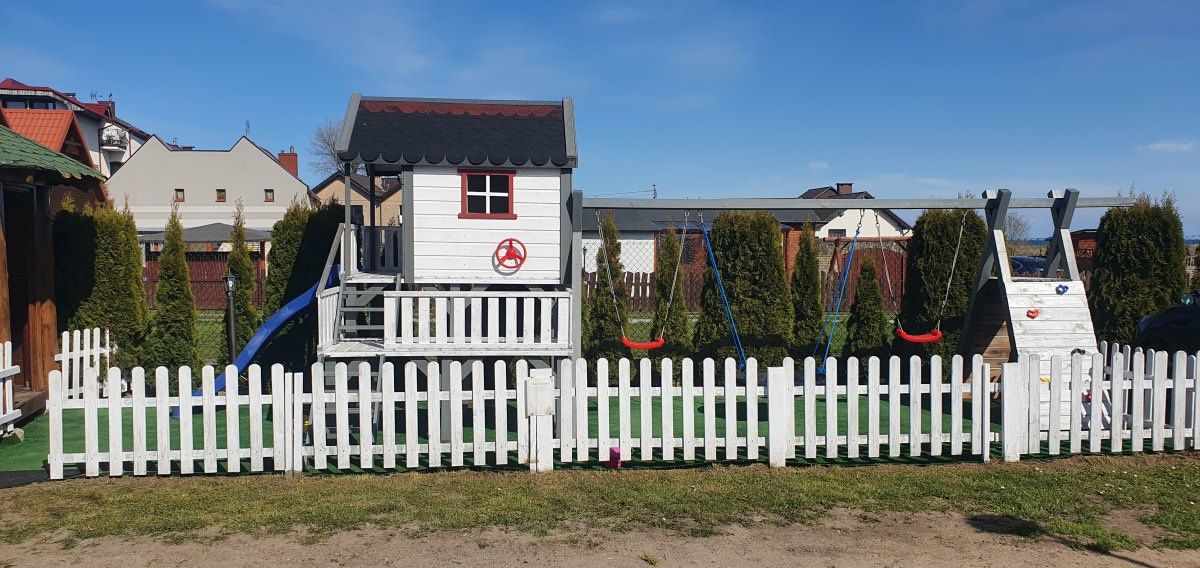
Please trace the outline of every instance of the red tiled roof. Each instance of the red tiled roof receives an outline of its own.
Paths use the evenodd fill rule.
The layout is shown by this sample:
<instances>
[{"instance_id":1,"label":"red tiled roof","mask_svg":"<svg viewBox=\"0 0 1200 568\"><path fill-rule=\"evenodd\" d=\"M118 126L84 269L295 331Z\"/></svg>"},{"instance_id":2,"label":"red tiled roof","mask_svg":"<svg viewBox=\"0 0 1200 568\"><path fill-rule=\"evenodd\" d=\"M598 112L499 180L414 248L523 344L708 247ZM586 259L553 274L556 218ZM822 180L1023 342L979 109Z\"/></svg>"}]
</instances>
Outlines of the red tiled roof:
<instances>
[{"instance_id":1,"label":"red tiled roof","mask_svg":"<svg viewBox=\"0 0 1200 568\"><path fill-rule=\"evenodd\" d=\"M99 118L107 119L118 124L144 138L149 138L151 135L122 119L106 114L104 110L109 103L105 102L87 103L79 100L74 94L61 92L51 87L27 85L9 77L0 82L0 89L6 89L36 91L51 93L83 108L85 112L90 113Z\"/></svg>"},{"instance_id":2,"label":"red tiled roof","mask_svg":"<svg viewBox=\"0 0 1200 568\"><path fill-rule=\"evenodd\" d=\"M62 152L82 162L90 167L94 166L77 125L73 111L67 110L25 109L3 109L1 112L12 130L55 152Z\"/></svg>"}]
</instances>

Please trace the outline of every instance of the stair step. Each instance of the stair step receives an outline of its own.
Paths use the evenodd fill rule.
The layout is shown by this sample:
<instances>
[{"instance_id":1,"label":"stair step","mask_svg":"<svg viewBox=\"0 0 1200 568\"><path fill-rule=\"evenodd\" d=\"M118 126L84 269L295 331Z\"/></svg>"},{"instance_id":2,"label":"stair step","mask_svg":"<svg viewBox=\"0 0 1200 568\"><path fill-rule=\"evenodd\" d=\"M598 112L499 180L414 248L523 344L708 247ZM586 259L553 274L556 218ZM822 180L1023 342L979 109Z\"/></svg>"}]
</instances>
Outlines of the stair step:
<instances>
[{"instance_id":1,"label":"stair step","mask_svg":"<svg viewBox=\"0 0 1200 568\"><path fill-rule=\"evenodd\" d=\"M342 330L367 330L382 331L384 326L382 324L376 325L365 325L343 324L339 324L337 329Z\"/></svg>"},{"instance_id":2,"label":"stair step","mask_svg":"<svg viewBox=\"0 0 1200 568\"><path fill-rule=\"evenodd\" d=\"M361 312L380 313L384 311L384 308L380 307L369 307L347 306L342 306L346 311Z\"/></svg>"}]
</instances>

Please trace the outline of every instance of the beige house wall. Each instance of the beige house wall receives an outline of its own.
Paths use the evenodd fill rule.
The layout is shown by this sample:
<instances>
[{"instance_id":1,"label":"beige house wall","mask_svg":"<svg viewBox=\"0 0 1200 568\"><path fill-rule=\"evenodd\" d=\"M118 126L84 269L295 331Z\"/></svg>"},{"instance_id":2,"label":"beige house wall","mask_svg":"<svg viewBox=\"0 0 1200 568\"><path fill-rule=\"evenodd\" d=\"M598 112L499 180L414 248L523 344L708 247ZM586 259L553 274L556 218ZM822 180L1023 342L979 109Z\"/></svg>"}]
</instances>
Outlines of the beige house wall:
<instances>
[{"instance_id":1,"label":"beige house wall","mask_svg":"<svg viewBox=\"0 0 1200 568\"><path fill-rule=\"evenodd\" d=\"M376 224L381 226L394 225L399 225L400 221L402 197L402 191L396 191L376 204ZM328 203L335 199L339 202L344 202L344 179L338 179L331 182L319 191L314 192L318 200L322 203ZM369 220L369 201L366 195L357 191L351 191L350 206L362 206L364 220Z\"/></svg>"}]
</instances>

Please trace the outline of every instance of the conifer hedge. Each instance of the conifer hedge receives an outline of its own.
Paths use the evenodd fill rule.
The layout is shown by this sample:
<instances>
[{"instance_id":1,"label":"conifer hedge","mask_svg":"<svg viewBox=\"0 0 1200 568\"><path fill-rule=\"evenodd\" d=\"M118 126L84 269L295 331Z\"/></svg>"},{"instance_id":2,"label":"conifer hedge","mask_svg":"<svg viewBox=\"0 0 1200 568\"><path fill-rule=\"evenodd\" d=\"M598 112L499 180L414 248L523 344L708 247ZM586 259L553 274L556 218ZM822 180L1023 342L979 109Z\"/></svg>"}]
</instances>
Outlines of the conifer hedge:
<instances>
[{"instance_id":1,"label":"conifer hedge","mask_svg":"<svg viewBox=\"0 0 1200 568\"><path fill-rule=\"evenodd\" d=\"M981 259L986 236L986 224L977 212L953 210L926 210L918 218L909 242L905 292L899 317L906 330L913 334L929 332L933 328L941 312L943 337L941 341L923 346L896 340L896 352L903 354L952 356L957 350L977 270ZM962 228L962 242L955 270L950 272L960 228ZM948 282L952 284L943 313L941 306Z\"/></svg>"},{"instance_id":2,"label":"conifer hedge","mask_svg":"<svg viewBox=\"0 0 1200 568\"><path fill-rule=\"evenodd\" d=\"M597 282L591 301L586 328L590 338L584 343L588 350L587 357L591 359L606 358L611 361L630 356L631 352L621 341L623 329L628 320L629 293L624 280L624 269L620 259L620 235L613 216L610 211L600 224L600 233L604 244L596 250ZM610 288L609 274L613 279Z\"/></svg>"},{"instance_id":3,"label":"conifer hedge","mask_svg":"<svg viewBox=\"0 0 1200 568\"><path fill-rule=\"evenodd\" d=\"M1155 202L1144 195L1139 197L1134 207L1109 209L1101 219L1098 232L1095 263L1089 295L1090 305L1099 339L1129 344L1135 338L1137 325L1141 318L1177 305L1180 295L1187 289L1186 260L1186 244L1179 212L1170 194Z\"/></svg>"},{"instance_id":4,"label":"conifer hedge","mask_svg":"<svg viewBox=\"0 0 1200 568\"><path fill-rule=\"evenodd\" d=\"M657 358L680 358L692 356L692 339L686 307L686 301L683 284L685 279L681 271L676 279L676 272L679 267L681 248L680 238L673 222L668 230L659 240L655 271L655 296L654 315L651 326L652 340L661 331L665 340L664 346L651 354ZM674 289L672 298L672 285L674 281Z\"/></svg>"},{"instance_id":5,"label":"conifer hedge","mask_svg":"<svg viewBox=\"0 0 1200 568\"><path fill-rule=\"evenodd\" d=\"M56 304L59 330L73 330L97 327L109 331L112 341L119 347L113 363L125 369L142 364L142 347L146 336L149 313L142 281L142 262L135 221L128 209L119 212L107 204L89 205L79 212L69 207L55 214L54 229Z\"/></svg>"},{"instance_id":6,"label":"conifer hedge","mask_svg":"<svg viewBox=\"0 0 1200 568\"><path fill-rule=\"evenodd\" d=\"M253 304L253 297L256 280L254 269L246 245L246 232L243 202L239 199L237 203L230 243L231 247L227 267L228 273L234 276L236 283L233 294L233 300L235 319L234 325L237 342L236 350L243 349L253 335L259 324L259 315ZM224 329L228 329L228 309L223 316ZM230 362L238 353L233 353L228 355Z\"/></svg>"},{"instance_id":7,"label":"conifer hedge","mask_svg":"<svg viewBox=\"0 0 1200 568\"><path fill-rule=\"evenodd\" d=\"M794 314L793 338L794 342L794 353L800 356L808 356L819 338L824 311L821 299L821 291L818 242L811 224L805 224L801 229L798 246L793 265L791 279L791 298Z\"/></svg>"},{"instance_id":8,"label":"conifer hedge","mask_svg":"<svg viewBox=\"0 0 1200 568\"><path fill-rule=\"evenodd\" d=\"M268 254L269 269L265 285L265 302L262 314L267 318L285 304L306 291L315 284L320 277L338 226L344 220L344 206L335 202L316 206L300 203L291 204L281 219L274 224L272 232L272 245ZM315 361L317 326L315 306L298 315L269 338L257 357L258 361L280 362L295 368L302 368Z\"/></svg>"},{"instance_id":9,"label":"conifer hedge","mask_svg":"<svg viewBox=\"0 0 1200 568\"><path fill-rule=\"evenodd\" d=\"M186 245L179 216L178 207L174 205L168 221L162 250L159 257L159 279L155 297L155 309L150 322L150 331L146 345L146 359L150 366L165 366L171 369L184 366L198 366L199 362L195 338L197 313L193 294L190 287L189 270L186 261Z\"/></svg>"},{"instance_id":10,"label":"conifer hedge","mask_svg":"<svg viewBox=\"0 0 1200 568\"><path fill-rule=\"evenodd\" d=\"M781 233L778 221L769 212L741 212L732 211L719 214L714 221L711 236L713 250L746 355L758 359L761 365L777 365L788 353L792 346L793 308L784 262ZM711 267L705 274L701 296L701 314L695 330L695 346L703 356L721 358L737 356Z\"/></svg>"},{"instance_id":11,"label":"conifer hedge","mask_svg":"<svg viewBox=\"0 0 1200 568\"><path fill-rule=\"evenodd\" d=\"M847 327L848 336L844 355L865 358L874 356L883 358L889 354L893 335L893 328L890 317L885 308L877 270L873 261L865 259L861 262L854 300L850 310Z\"/></svg>"}]
</instances>

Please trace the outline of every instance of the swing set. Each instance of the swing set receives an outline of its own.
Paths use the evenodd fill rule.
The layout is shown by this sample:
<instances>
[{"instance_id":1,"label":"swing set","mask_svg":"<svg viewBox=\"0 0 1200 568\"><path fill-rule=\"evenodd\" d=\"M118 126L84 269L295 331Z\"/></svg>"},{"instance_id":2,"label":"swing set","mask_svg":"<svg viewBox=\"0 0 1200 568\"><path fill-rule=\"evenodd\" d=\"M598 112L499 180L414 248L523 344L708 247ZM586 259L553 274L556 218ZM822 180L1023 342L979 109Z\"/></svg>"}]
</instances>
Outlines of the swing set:
<instances>
[{"instance_id":1,"label":"swing set","mask_svg":"<svg viewBox=\"0 0 1200 568\"><path fill-rule=\"evenodd\" d=\"M734 345L737 351L740 367L744 368L746 355L737 330L736 323L725 289L712 247L710 234L701 212L699 225L705 245L707 257L713 272L719 297L721 301ZM666 340L665 336L666 318L664 314L664 320L657 336L647 341L636 341L629 338L622 319L621 324L621 343L630 349L649 351L663 347ZM676 261L665 311L668 314L674 302L687 234L690 215L690 211L684 213L683 227L680 236L679 251ZM611 259L605 245L605 240L601 234L601 253L615 314L619 312L619 304L610 265ZM602 226L598 210L596 214L598 227Z\"/></svg>"}]
</instances>

